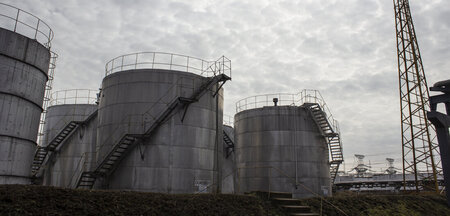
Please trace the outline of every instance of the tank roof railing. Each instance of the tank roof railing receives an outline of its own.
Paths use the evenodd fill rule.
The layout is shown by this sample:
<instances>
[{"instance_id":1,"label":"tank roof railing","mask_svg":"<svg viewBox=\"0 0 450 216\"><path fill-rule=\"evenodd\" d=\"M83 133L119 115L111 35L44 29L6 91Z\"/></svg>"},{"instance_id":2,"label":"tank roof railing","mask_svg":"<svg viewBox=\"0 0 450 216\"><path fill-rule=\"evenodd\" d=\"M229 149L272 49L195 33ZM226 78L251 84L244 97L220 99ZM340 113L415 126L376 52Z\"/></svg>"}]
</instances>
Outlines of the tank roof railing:
<instances>
[{"instance_id":1,"label":"tank roof railing","mask_svg":"<svg viewBox=\"0 0 450 216\"><path fill-rule=\"evenodd\" d=\"M234 117L229 115L223 114L223 125L228 125L226 126L234 127Z\"/></svg>"},{"instance_id":2,"label":"tank roof railing","mask_svg":"<svg viewBox=\"0 0 450 216\"><path fill-rule=\"evenodd\" d=\"M324 111L326 115L326 117L328 121L332 127L334 132L336 133L340 133L340 130L338 121L334 119L334 117L330 109L323 98L321 94L318 90L308 89L304 89L299 93L300 97L300 101L298 101L302 104L309 103L315 103L319 105L322 109L323 113Z\"/></svg>"},{"instance_id":3,"label":"tank roof railing","mask_svg":"<svg viewBox=\"0 0 450 216\"><path fill-rule=\"evenodd\" d=\"M97 102L97 96L98 90L84 89L69 89L67 90L63 90L57 91L52 93L50 99L50 106L58 105L71 104L96 104Z\"/></svg>"},{"instance_id":4,"label":"tank roof railing","mask_svg":"<svg viewBox=\"0 0 450 216\"><path fill-rule=\"evenodd\" d=\"M170 53L160 52L141 52L129 54L119 56L107 62L105 66L105 76L124 70L143 69L159 69L174 70L192 73L207 77L214 76L220 74L225 74L231 77L231 62L227 57L223 56L214 61L207 61L194 57Z\"/></svg>"},{"instance_id":5,"label":"tank roof railing","mask_svg":"<svg viewBox=\"0 0 450 216\"><path fill-rule=\"evenodd\" d=\"M28 12L8 4L0 3L0 25L1 27L23 35L27 37L35 40L43 45L50 50L51 47L51 41L54 36L52 29L43 21L36 16Z\"/></svg>"},{"instance_id":6,"label":"tank roof railing","mask_svg":"<svg viewBox=\"0 0 450 216\"><path fill-rule=\"evenodd\" d=\"M300 92L296 94L288 93L279 93L259 95L249 97L239 100L236 104L236 113L246 110L251 109L261 108L265 106L275 106L274 98L277 98L277 106L300 106L306 103L317 103L325 113L328 121L333 128L334 132L339 133L340 131L338 122L334 118L328 106L323 98L321 94L318 90L305 89Z\"/></svg>"},{"instance_id":7,"label":"tank roof railing","mask_svg":"<svg viewBox=\"0 0 450 216\"><path fill-rule=\"evenodd\" d=\"M298 98L299 94L285 93L275 93L273 94L266 94L253 96L249 97L239 100L236 104L236 113L246 110L251 109L261 108L265 106L274 106L273 98L278 98L277 105L278 106L295 106L298 101L299 97Z\"/></svg>"}]
</instances>

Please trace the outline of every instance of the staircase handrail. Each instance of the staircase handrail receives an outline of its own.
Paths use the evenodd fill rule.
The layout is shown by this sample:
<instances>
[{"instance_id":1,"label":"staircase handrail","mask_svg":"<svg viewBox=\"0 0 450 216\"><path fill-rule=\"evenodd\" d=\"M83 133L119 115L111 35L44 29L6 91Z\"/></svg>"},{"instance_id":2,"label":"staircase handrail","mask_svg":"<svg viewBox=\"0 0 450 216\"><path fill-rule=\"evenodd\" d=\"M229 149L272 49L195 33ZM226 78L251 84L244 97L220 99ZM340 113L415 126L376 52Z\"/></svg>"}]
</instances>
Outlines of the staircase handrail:
<instances>
[{"instance_id":1,"label":"staircase handrail","mask_svg":"<svg viewBox=\"0 0 450 216\"><path fill-rule=\"evenodd\" d=\"M133 114L124 116L119 122L118 126L114 129L112 133L115 136L109 136L106 140L102 142L102 147L105 143L109 143L111 142L116 143L122 139L126 134L135 133L135 132L126 131L122 131L122 124L141 123L142 129L143 134L146 130L146 117L151 117L150 121L155 121L157 117L165 110L158 112L158 114L154 116L150 115L150 111L154 109L157 105L164 104L168 107L172 102L178 98L178 96L171 97L173 98L167 102L160 102L165 99L169 98L165 95L171 92L172 88L176 87L179 83L180 79L178 79L169 89L166 94L160 97L151 107L141 114ZM223 56L216 60L217 61L212 61L213 64L208 65L208 68L213 68L214 70L218 70L218 72L214 72L215 75L222 74L229 75L231 78L231 61L227 57ZM117 69L123 70L123 67L118 66L114 66L114 61L122 58L125 56L129 56L136 55L136 59L141 54L151 54L154 56L158 54L170 55L171 57L175 56L179 56L193 58L188 56L159 52L142 52L140 53L129 54L117 57L106 64L105 69L106 71L105 76L118 71L114 70ZM134 117L142 120L140 121L131 121ZM122 60L122 66L127 67L131 65L124 65ZM152 69L154 66L154 58L152 62ZM107 157L107 153L102 159L103 160ZM194 58L198 60L206 62L206 61L200 59ZM135 60L135 64L139 64L139 62ZM144 62L141 64L145 64L149 62ZM187 70L185 72L193 72Z\"/></svg>"},{"instance_id":2,"label":"staircase handrail","mask_svg":"<svg viewBox=\"0 0 450 216\"><path fill-rule=\"evenodd\" d=\"M338 133L340 132L338 123L335 119L330 109L319 91L310 89L305 89L300 92L295 94L289 93L278 93L257 95L253 96L247 97L236 102L236 113L244 110L251 109L261 108L265 106L274 106L273 98L278 98L277 106L300 106L306 103L315 103L319 105L321 109L325 112L327 120L332 128L333 132Z\"/></svg>"},{"instance_id":3,"label":"staircase handrail","mask_svg":"<svg viewBox=\"0 0 450 216\"><path fill-rule=\"evenodd\" d=\"M326 117L334 133L340 134L340 131L339 126L337 120L335 120L333 115L330 109L323 98L321 94L318 90L308 89L304 89L299 93L300 101L301 104L310 103L315 103L319 105L322 110L326 115Z\"/></svg>"},{"instance_id":4,"label":"staircase handrail","mask_svg":"<svg viewBox=\"0 0 450 216\"><path fill-rule=\"evenodd\" d=\"M81 175L85 169L86 163L86 155L92 152L84 152L80 158L80 159L77 164L77 166L74 173L73 174L71 178L71 180L67 186L69 188L75 188L79 178L81 177ZM74 183L73 180L75 179L77 179L76 180ZM77 175L77 177L75 178L75 175ZM81 166L79 165L84 164Z\"/></svg>"},{"instance_id":5,"label":"staircase handrail","mask_svg":"<svg viewBox=\"0 0 450 216\"><path fill-rule=\"evenodd\" d=\"M209 88L212 81L216 80L216 82L224 81L232 79L225 74L221 73L217 73L215 76L210 78L210 80L205 83L204 82L196 92L194 91L191 98L186 98L178 96L173 97L176 98L171 102L166 104L166 109L164 109L155 116L151 116L153 121L153 123L147 128L145 120L145 115L150 115L149 112L158 103L155 103L145 112L139 115L127 115L130 116L141 116L142 122L142 129L144 130L139 133L129 131L124 134L120 133L121 134L111 147L109 151L109 154L105 154L101 160L102 162L98 164L94 171L97 175L101 174L105 160L109 158L114 152L117 146L121 145L121 141L128 136L134 137L139 136L140 138L144 138L148 137L152 130L156 128L159 124L163 123L174 109L180 104L186 102L185 100L191 101L190 103L197 101L202 94L202 93L198 91L203 91ZM219 62L220 68L215 68L219 70L223 70L223 64ZM107 172L112 172L114 169L114 165L113 168L107 168L110 170ZM120 125L116 127L115 131L121 128ZM169 111L166 110L172 107L173 109ZM114 136L110 136L104 143L109 139ZM165 97L161 97L158 101L163 99ZM170 88L172 88L177 84L175 84ZM126 119L126 115L122 120ZM129 150L124 153L127 154ZM117 162L120 162L120 158ZM120 134L118 133L112 133L115 134ZM226 58L225 56L221 58Z\"/></svg>"},{"instance_id":6,"label":"staircase handrail","mask_svg":"<svg viewBox=\"0 0 450 216\"><path fill-rule=\"evenodd\" d=\"M70 121L67 123L65 125L58 133L45 147L43 146L39 146L40 148L44 148L46 152L47 150L46 156L43 160L40 166L34 172L32 169L32 174L33 176L37 176L39 171L43 165L45 167L49 160L53 155L51 152L55 150L49 150L47 147L56 139L59 134L63 132L64 128L65 128L72 122L77 122L82 124L85 123L89 122L90 120L94 118L95 115L97 115L98 111L97 109L89 115L84 121ZM62 145L60 144L64 144L67 138L71 136L75 131L78 128L74 128L72 132L68 135L65 138L59 145L54 148L58 148L57 147L61 148ZM35 153L36 154L38 153L39 149L37 149ZM59 122L60 122L64 119L63 118L58 121Z\"/></svg>"}]
</instances>

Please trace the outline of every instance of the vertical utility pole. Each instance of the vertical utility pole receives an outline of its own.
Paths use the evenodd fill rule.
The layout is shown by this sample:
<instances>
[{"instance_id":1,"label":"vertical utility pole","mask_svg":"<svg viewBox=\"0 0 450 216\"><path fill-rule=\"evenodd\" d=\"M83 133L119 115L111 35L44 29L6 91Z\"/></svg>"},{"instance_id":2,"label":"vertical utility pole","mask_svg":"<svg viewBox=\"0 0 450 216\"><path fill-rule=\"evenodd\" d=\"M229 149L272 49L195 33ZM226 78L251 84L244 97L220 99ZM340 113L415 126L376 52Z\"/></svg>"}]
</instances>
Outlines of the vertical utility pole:
<instances>
[{"instance_id":1,"label":"vertical utility pole","mask_svg":"<svg viewBox=\"0 0 450 216\"><path fill-rule=\"evenodd\" d=\"M429 94L421 57L412 19L408 0L393 0L395 13L398 65L399 84L400 94L401 124L403 164L403 172L404 190L406 190L406 174L414 174L414 186L417 192L424 189L427 185L431 186L434 190L438 191L437 175L440 170L440 160L435 160L434 156L439 156L438 150L438 146L436 142L435 132L428 120L427 121L426 110L430 110L429 99Z\"/></svg>"}]
</instances>

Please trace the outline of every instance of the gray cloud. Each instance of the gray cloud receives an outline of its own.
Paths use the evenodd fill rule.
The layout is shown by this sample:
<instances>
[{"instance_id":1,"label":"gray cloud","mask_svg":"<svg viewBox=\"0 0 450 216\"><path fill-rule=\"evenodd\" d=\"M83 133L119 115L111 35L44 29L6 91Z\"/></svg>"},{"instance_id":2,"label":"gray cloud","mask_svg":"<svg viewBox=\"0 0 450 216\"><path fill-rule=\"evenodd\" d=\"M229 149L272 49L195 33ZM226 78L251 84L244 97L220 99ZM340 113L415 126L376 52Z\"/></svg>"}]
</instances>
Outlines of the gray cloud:
<instances>
[{"instance_id":1,"label":"gray cloud","mask_svg":"<svg viewBox=\"0 0 450 216\"><path fill-rule=\"evenodd\" d=\"M225 112L231 115L235 112L234 104L237 100L256 94L287 92L295 93L304 88L317 89L321 91L336 117L340 121L345 148L345 158L351 166L354 153L367 154L391 153L394 158L401 158L401 148L397 67L393 5L391 1L374 0L318 1L237 1L168 1L158 0L146 1L136 0L130 1L46 0L31 0L19 1L7 0L6 2L33 13L47 22L56 33L52 48L60 55L54 86L56 90L71 88L98 88L104 73L104 63L119 55L142 51L156 51L173 52L212 60L224 54L232 60L233 81L225 85ZM425 1L411 1L411 8L429 84L448 78L450 51L450 2L437 0ZM376 156L371 161L383 162L385 156Z\"/></svg>"}]
</instances>

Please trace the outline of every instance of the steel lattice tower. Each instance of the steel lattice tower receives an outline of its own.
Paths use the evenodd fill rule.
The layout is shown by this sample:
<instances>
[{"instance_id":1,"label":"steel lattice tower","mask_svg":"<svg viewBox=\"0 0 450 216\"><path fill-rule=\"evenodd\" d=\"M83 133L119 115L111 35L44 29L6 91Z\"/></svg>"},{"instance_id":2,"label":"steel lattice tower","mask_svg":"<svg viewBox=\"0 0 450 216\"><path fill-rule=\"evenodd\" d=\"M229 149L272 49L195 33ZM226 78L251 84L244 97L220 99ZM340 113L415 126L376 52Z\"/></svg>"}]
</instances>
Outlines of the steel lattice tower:
<instances>
[{"instance_id":1,"label":"steel lattice tower","mask_svg":"<svg viewBox=\"0 0 450 216\"><path fill-rule=\"evenodd\" d=\"M434 129L427 119L426 114L426 110L430 110L429 99L429 94L421 57L412 19L408 0L393 0L394 4L396 29L397 46L398 66L400 97L401 119L402 143L403 165L403 176L404 188L406 191L406 174L414 174L415 186L416 191L423 190L425 186L430 185L434 190L438 191L437 173L441 170L440 165L440 161L433 156L439 156L435 133Z\"/></svg>"}]
</instances>

